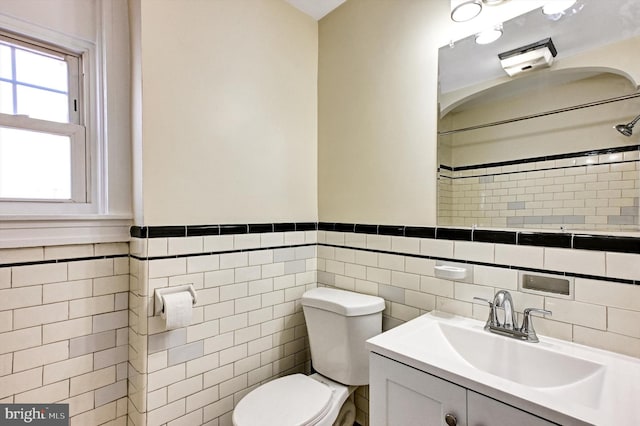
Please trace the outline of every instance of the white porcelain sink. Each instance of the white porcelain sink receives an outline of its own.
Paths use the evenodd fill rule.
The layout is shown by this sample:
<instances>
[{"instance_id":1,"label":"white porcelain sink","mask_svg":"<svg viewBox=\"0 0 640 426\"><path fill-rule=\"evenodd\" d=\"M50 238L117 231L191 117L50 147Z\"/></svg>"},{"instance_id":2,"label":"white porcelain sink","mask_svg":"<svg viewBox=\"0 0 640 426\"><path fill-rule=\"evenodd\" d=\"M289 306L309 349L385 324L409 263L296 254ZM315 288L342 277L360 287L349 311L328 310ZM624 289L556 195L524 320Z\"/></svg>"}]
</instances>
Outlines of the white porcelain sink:
<instances>
[{"instance_id":1,"label":"white porcelain sink","mask_svg":"<svg viewBox=\"0 0 640 426\"><path fill-rule=\"evenodd\" d=\"M533 387L545 388L570 385L591 378L596 379L602 377L605 369L603 365L558 352L542 348L533 343L516 342L486 331L456 326L441 322L437 322L433 325L455 352L467 362L478 369L514 382Z\"/></svg>"},{"instance_id":2,"label":"white porcelain sink","mask_svg":"<svg viewBox=\"0 0 640 426\"><path fill-rule=\"evenodd\" d=\"M526 342L485 331L484 322L434 311L417 318L371 339L367 343L369 350L501 401L563 425L592 424L601 425L624 424L640 424L640 360L601 350L542 336L539 343Z\"/></svg>"}]
</instances>

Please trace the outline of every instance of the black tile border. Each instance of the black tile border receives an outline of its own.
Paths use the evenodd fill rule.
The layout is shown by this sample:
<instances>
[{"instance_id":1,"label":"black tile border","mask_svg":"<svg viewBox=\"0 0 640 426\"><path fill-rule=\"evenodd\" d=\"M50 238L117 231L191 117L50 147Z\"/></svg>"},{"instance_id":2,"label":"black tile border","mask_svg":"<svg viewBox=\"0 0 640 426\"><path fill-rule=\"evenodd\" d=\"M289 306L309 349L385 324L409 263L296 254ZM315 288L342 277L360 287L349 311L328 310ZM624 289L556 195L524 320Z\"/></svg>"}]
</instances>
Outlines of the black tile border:
<instances>
[{"instance_id":1,"label":"black tile border","mask_svg":"<svg viewBox=\"0 0 640 426\"><path fill-rule=\"evenodd\" d=\"M611 252L636 253L640 253L640 238L617 236L595 235L575 234L573 237L573 248L578 249L607 251Z\"/></svg>"},{"instance_id":2,"label":"black tile border","mask_svg":"<svg viewBox=\"0 0 640 426\"><path fill-rule=\"evenodd\" d=\"M587 234L583 231L567 232L559 232L523 230L512 231L472 228L438 227L429 227L381 224L368 224L329 222L288 222L284 223L236 224L203 225L131 227L130 236L136 238L180 237L227 235L254 233L309 231L315 230L388 236L491 243L512 245L575 249L640 254L640 237L609 235Z\"/></svg>"},{"instance_id":3,"label":"black tile border","mask_svg":"<svg viewBox=\"0 0 640 426\"><path fill-rule=\"evenodd\" d=\"M351 232L351 233L355 232L355 224L347 223L336 223L331 225L333 225L333 231L338 232Z\"/></svg>"},{"instance_id":4,"label":"black tile border","mask_svg":"<svg viewBox=\"0 0 640 426\"><path fill-rule=\"evenodd\" d=\"M357 224L356 224L355 228L355 232L358 233L367 234L371 234L373 235L378 234L378 225Z\"/></svg>"},{"instance_id":5,"label":"black tile border","mask_svg":"<svg viewBox=\"0 0 640 426\"><path fill-rule=\"evenodd\" d=\"M296 227L295 231L310 231L317 230L318 228L318 223L314 222L303 222L299 223L295 223L295 227Z\"/></svg>"},{"instance_id":6,"label":"black tile border","mask_svg":"<svg viewBox=\"0 0 640 426\"><path fill-rule=\"evenodd\" d=\"M518 245L538 246L558 248L572 248L572 234L531 232L518 232Z\"/></svg>"},{"instance_id":7,"label":"black tile border","mask_svg":"<svg viewBox=\"0 0 640 426\"><path fill-rule=\"evenodd\" d=\"M335 223L320 222L319 221L317 230L330 231L335 231Z\"/></svg>"},{"instance_id":8,"label":"black tile border","mask_svg":"<svg viewBox=\"0 0 640 426\"><path fill-rule=\"evenodd\" d=\"M594 235L581 232L572 233L564 232L508 231L501 230L466 228L432 227L314 222L289 222L283 223L212 225L159 226L143 227L134 226L129 229L132 238L184 237L257 233L307 231L322 230L333 232L345 232L385 236L478 242L559 248L640 254L640 237L609 235ZM346 248L379 253L466 263L478 265L545 273L639 285L640 281L629 280L556 271L552 271L471 261L435 257L406 253L320 243L305 243L301 244L211 252L207 252L153 257L141 257L130 254L119 254L76 258L56 259L0 264L1 268L120 258L133 258L139 260L149 260L164 259L266 250L271 250L309 246L322 246Z\"/></svg>"},{"instance_id":9,"label":"black tile border","mask_svg":"<svg viewBox=\"0 0 640 426\"><path fill-rule=\"evenodd\" d=\"M249 233L267 233L274 232L274 228L275 228L273 223L269 224L250 224L248 225Z\"/></svg>"},{"instance_id":10,"label":"black tile border","mask_svg":"<svg viewBox=\"0 0 640 426\"><path fill-rule=\"evenodd\" d=\"M383 225L379 225L378 228L378 235L399 236L404 236L405 232L405 227L403 226Z\"/></svg>"},{"instance_id":11,"label":"black tile border","mask_svg":"<svg viewBox=\"0 0 640 426\"><path fill-rule=\"evenodd\" d=\"M130 229L130 236L134 238L148 238L148 227L131 226Z\"/></svg>"},{"instance_id":12,"label":"black tile border","mask_svg":"<svg viewBox=\"0 0 640 426\"><path fill-rule=\"evenodd\" d=\"M615 153L635 151L640 150L640 145L627 145L629 146L613 147L596 150L591 150L567 153L563 154L557 154L546 156L534 157L498 162L477 164L457 167L453 167L441 164L439 167L451 171L461 171L513 165L562 159L585 156L591 156Z\"/></svg>"},{"instance_id":13,"label":"black tile border","mask_svg":"<svg viewBox=\"0 0 640 426\"><path fill-rule=\"evenodd\" d=\"M292 232L296 230L296 224L294 223L274 223L273 226L274 232Z\"/></svg>"},{"instance_id":14,"label":"black tile border","mask_svg":"<svg viewBox=\"0 0 640 426\"><path fill-rule=\"evenodd\" d=\"M422 238L432 239L436 238L436 227L425 227L409 226L405 226L405 237L409 237Z\"/></svg>"},{"instance_id":15,"label":"black tile border","mask_svg":"<svg viewBox=\"0 0 640 426\"><path fill-rule=\"evenodd\" d=\"M395 255L408 257L440 261L462 263L472 265L491 267L514 270L519 271L541 273L562 276L587 279L633 285L640 285L640 280L633 280L602 276L582 274L563 271L558 271L510 265L499 264L458 259L447 258L409 253L392 251L349 246L345 246L326 243L318 243L317 246L322 246L336 248L348 249L388 255Z\"/></svg>"},{"instance_id":16,"label":"black tile border","mask_svg":"<svg viewBox=\"0 0 640 426\"><path fill-rule=\"evenodd\" d=\"M312 231L318 229L318 222L288 222L286 223L269 223L247 224L219 224L197 225L167 226L132 226L130 229L130 236L134 238L158 238L181 237L203 236L232 235L254 233L288 232L299 231Z\"/></svg>"},{"instance_id":17,"label":"black tile border","mask_svg":"<svg viewBox=\"0 0 640 426\"><path fill-rule=\"evenodd\" d=\"M91 256L84 257L78 258L71 258L51 259L36 261L17 262L11 263L6 263L0 264L0 268L18 267L25 266L62 263L86 261L97 260L114 259L119 258L129 258L131 254L113 254L115 255Z\"/></svg>"},{"instance_id":18,"label":"black tile border","mask_svg":"<svg viewBox=\"0 0 640 426\"><path fill-rule=\"evenodd\" d=\"M248 233L249 229L249 224L232 224L230 225L219 225L220 235L229 235L244 234Z\"/></svg>"},{"instance_id":19,"label":"black tile border","mask_svg":"<svg viewBox=\"0 0 640 426\"><path fill-rule=\"evenodd\" d=\"M153 256L141 256L130 254L129 257L141 261L165 260L168 259L176 259L194 257L198 257L214 255L219 255L239 253L245 253L268 250L276 250L312 246L317 246L317 243L300 243L302 244L283 245L275 246L259 247L236 249L217 251L200 252L169 255Z\"/></svg>"},{"instance_id":20,"label":"black tile border","mask_svg":"<svg viewBox=\"0 0 640 426\"><path fill-rule=\"evenodd\" d=\"M430 227L392 225L353 224L330 223L321 222L317 225L319 230L334 232L351 232L366 234L459 241L480 242L526 246L534 246L554 248L563 248L640 254L640 237L619 236L611 235L592 235L579 231L575 233L565 232L512 231L468 228Z\"/></svg>"},{"instance_id":21,"label":"black tile border","mask_svg":"<svg viewBox=\"0 0 640 426\"><path fill-rule=\"evenodd\" d=\"M409 257L444 261L462 263L474 265L541 273L555 274L555 275L614 282L623 284L640 285L640 281L574 273L541 269L466 260L446 258L440 257L393 251L339 245L324 243L304 243L298 244L251 248L220 251L204 252L159 256L147 257L130 254L119 254L99 256L93 256L78 258L56 259L37 261L19 262L7 264L0 264L0 268L28 266L47 264L74 262L121 258L132 258L141 261L147 261L169 259L174 259L238 253L244 253L267 250L273 250L313 246L321 246L348 249L383 254L396 255ZM632 244L638 243L640 239L628 238ZM587 235L581 235L581 237L594 237ZM600 239L603 236L595 236Z\"/></svg>"},{"instance_id":22,"label":"black tile border","mask_svg":"<svg viewBox=\"0 0 640 426\"><path fill-rule=\"evenodd\" d=\"M268 250L274 250L313 246L320 246L361 251L380 254L393 255L448 262L462 263L472 265L491 267L528 272L540 273L571 277L597 280L633 285L640 285L640 281L610 277L575 273L517 266L475 261L425 255L387 250L373 249L326 243L303 243L299 244L264 247L259 247L218 251L192 253L169 255L147 257L132 255L128 255L132 258L141 261L147 261L184 258L241 253L245 253ZM126 257L127 255L112 256L115 257Z\"/></svg>"},{"instance_id":23,"label":"black tile border","mask_svg":"<svg viewBox=\"0 0 640 426\"><path fill-rule=\"evenodd\" d=\"M147 237L150 238L173 237L187 237L187 226L155 226L153 227L147 227Z\"/></svg>"},{"instance_id":24,"label":"black tile border","mask_svg":"<svg viewBox=\"0 0 640 426\"><path fill-rule=\"evenodd\" d=\"M461 241L472 241L472 228L442 228L436 227L436 239L441 239Z\"/></svg>"},{"instance_id":25,"label":"black tile border","mask_svg":"<svg viewBox=\"0 0 640 426\"><path fill-rule=\"evenodd\" d=\"M187 226L187 237L197 236L220 235L220 225L199 225L197 226ZM132 234L134 229L136 227L132 227Z\"/></svg>"},{"instance_id":26,"label":"black tile border","mask_svg":"<svg viewBox=\"0 0 640 426\"><path fill-rule=\"evenodd\" d=\"M482 242L492 243L509 244L517 244L517 239L518 233L510 231L497 231L481 229L474 229L472 237L473 241Z\"/></svg>"}]
</instances>

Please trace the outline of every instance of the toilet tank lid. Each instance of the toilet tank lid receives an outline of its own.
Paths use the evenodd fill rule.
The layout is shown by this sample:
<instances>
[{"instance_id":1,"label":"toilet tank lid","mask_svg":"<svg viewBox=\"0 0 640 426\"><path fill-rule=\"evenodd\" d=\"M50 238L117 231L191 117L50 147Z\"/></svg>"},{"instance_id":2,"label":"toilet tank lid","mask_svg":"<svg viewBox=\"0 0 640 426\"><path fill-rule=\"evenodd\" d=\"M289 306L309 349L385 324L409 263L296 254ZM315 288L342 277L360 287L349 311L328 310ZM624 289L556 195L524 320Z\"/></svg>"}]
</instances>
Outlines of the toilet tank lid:
<instances>
[{"instance_id":1,"label":"toilet tank lid","mask_svg":"<svg viewBox=\"0 0 640 426\"><path fill-rule=\"evenodd\" d=\"M364 294L324 287L320 287L305 292L302 297L302 305L329 311L346 316L358 316L376 313L383 311L385 307L384 299L374 296Z\"/></svg>"}]
</instances>

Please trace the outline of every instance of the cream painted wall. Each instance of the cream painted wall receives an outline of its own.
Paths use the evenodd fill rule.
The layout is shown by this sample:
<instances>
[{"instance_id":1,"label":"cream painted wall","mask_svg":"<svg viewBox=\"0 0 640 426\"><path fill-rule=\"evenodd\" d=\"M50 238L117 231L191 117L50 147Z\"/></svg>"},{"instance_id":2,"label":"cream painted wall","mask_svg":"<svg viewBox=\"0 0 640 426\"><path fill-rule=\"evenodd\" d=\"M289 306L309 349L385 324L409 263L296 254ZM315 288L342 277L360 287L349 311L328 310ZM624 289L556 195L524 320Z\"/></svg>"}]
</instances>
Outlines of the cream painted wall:
<instances>
[{"instance_id":1,"label":"cream painted wall","mask_svg":"<svg viewBox=\"0 0 640 426\"><path fill-rule=\"evenodd\" d=\"M144 225L317 221L317 66L318 44L317 22L281 0L192 0L188 2L168 0L141 0L142 128Z\"/></svg>"},{"instance_id":2,"label":"cream painted wall","mask_svg":"<svg viewBox=\"0 0 640 426\"><path fill-rule=\"evenodd\" d=\"M319 54L319 166L318 181L319 217L321 221L330 221L387 224L436 225L436 198L437 60L439 47L474 33L482 28L510 18L539 6L542 1L508 2L498 8L487 8L479 18L467 23L454 23L449 19L450 5L449 1L421 0L349 0L319 22L320 49Z\"/></svg>"},{"instance_id":3,"label":"cream painted wall","mask_svg":"<svg viewBox=\"0 0 640 426\"><path fill-rule=\"evenodd\" d=\"M437 110L437 34L440 28L432 25L433 17L447 13L447 2L413 1L350 0L319 22L320 45L319 60L319 216L321 221L355 222L359 223L435 225L436 155L435 133Z\"/></svg>"},{"instance_id":4,"label":"cream painted wall","mask_svg":"<svg viewBox=\"0 0 640 426\"><path fill-rule=\"evenodd\" d=\"M2 0L1 8L2 14L15 17L38 25L70 35L80 37L86 40L95 41L98 34L96 30L96 23L97 11L100 6L96 0Z\"/></svg>"}]
</instances>

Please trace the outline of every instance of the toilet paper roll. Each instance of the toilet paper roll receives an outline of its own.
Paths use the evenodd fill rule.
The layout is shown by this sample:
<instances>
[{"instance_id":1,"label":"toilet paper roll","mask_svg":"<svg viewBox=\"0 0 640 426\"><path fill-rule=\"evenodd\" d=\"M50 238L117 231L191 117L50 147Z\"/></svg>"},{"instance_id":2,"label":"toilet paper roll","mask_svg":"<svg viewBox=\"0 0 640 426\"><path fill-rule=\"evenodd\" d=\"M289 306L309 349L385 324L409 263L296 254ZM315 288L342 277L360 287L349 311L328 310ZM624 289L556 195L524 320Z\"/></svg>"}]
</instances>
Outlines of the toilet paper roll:
<instances>
[{"instance_id":1,"label":"toilet paper roll","mask_svg":"<svg viewBox=\"0 0 640 426\"><path fill-rule=\"evenodd\" d=\"M165 295L162 296L164 306L164 310L161 315L165 320L167 329L174 329L187 326L190 324L192 317L192 295L188 292L184 291Z\"/></svg>"}]
</instances>

